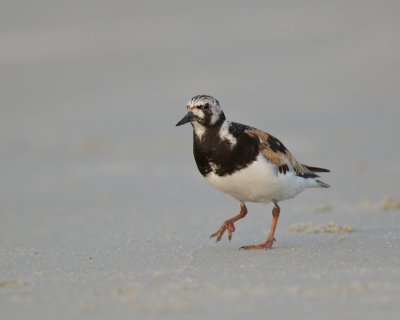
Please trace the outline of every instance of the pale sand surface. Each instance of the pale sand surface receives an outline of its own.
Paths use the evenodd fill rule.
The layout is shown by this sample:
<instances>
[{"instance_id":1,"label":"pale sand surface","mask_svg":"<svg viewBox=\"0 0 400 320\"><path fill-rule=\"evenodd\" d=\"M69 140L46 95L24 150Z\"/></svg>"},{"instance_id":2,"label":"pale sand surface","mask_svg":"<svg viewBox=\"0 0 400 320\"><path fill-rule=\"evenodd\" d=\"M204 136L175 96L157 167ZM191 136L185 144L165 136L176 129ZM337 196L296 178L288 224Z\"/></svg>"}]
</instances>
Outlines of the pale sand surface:
<instances>
[{"instance_id":1,"label":"pale sand surface","mask_svg":"<svg viewBox=\"0 0 400 320\"><path fill-rule=\"evenodd\" d=\"M186 319L190 318L269 319L399 319L400 310L400 128L400 6L398 1L314 1L196 2L63 1L1 1L0 8L0 319ZM271 205L250 204L247 218L237 224L231 244L225 238L218 244L208 238L224 220L237 212L238 204L209 186L197 172L191 150L191 127L173 127L185 112L185 103L193 94L209 93L219 98L229 119L249 124L277 135L302 163L329 167L333 171L322 178L333 187L327 190L308 190L294 200L284 202L273 250L246 253L238 250L239 246L263 241L271 220Z\"/></svg>"}]
</instances>

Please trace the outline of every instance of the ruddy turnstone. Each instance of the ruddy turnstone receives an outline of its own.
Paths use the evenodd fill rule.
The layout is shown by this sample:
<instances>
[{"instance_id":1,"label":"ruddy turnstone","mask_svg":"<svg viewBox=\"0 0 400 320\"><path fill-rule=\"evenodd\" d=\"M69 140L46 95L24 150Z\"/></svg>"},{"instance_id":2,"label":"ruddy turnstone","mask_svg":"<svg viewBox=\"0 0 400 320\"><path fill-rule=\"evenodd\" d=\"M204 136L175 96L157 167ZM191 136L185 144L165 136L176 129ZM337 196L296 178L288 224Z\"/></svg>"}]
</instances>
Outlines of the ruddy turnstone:
<instances>
[{"instance_id":1,"label":"ruddy turnstone","mask_svg":"<svg viewBox=\"0 0 400 320\"><path fill-rule=\"evenodd\" d=\"M230 241L235 230L234 222L245 217L248 211L244 202L273 203L274 207L272 211L272 223L267 240L259 245L250 245L241 247L241 249L269 249L275 240L274 235L280 212L279 202L285 200L293 198L307 188L328 188L329 185L319 180L316 172L329 172L329 170L302 164L298 162L285 146L275 137L258 129L238 123L227 121L223 111L217 99L207 95L197 95L189 100L187 107L187 113L175 126L179 126L190 122L193 128L193 149L195 161L200 172L208 182L221 191L228 194L240 202L240 213L224 222L217 232L212 234L211 238L215 237L219 242L226 230Z\"/></svg>"}]
</instances>

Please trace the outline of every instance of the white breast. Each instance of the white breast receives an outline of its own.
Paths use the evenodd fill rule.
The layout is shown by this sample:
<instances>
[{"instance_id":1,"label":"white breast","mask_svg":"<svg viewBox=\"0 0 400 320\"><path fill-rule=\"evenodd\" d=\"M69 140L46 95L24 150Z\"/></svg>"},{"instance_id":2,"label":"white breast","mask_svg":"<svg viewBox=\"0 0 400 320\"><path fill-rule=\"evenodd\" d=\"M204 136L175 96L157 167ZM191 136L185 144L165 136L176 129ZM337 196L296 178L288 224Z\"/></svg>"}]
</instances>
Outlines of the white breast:
<instances>
[{"instance_id":1,"label":"white breast","mask_svg":"<svg viewBox=\"0 0 400 320\"><path fill-rule=\"evenodd\" d=\"M207 181L221 191L230 195L240 201L261 202L266 203L272 200L280 201L292 198L305 189L311 183L305 179L297 176L291 172L284 174L278 174L276 167L267 161L261 154L251 165L230 175L221 177L212 172L205 177Z\"/></svg>"}]
</instances>

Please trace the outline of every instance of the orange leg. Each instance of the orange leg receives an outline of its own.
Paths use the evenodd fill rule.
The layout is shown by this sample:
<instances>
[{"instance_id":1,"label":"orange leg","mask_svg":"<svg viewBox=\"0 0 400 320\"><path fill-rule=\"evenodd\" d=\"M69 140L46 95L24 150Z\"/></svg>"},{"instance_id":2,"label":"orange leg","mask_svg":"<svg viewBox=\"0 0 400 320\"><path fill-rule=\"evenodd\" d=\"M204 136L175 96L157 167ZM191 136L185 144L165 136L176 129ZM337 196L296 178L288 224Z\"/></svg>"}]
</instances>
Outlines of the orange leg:
<instances>
[{"instance_id":1,"label":"orange leg","mask_svg":"<svg viewBox=\"0 0 400 320\"><path fill-rule=\"evenodd\" d=\"M234 222L245 217L246 216L248 212L246 207L244 203L242 202L241 201L240 206L241 209L239 214L225 221L219 229L219 230L211 235L210 238L212 238L216 237L216 241L220 241L222 237L226 230L227 230L228 234L228 238L231 242L232 234L235 230Z\"/></svg>"},{"instance_id":2,"label":"orange leg","mask_svg":"<svg viewBox=\"0 0 400 320\"><path fill-rule=\"evenodd\" d=\"M252 245L244 246L239 249L243 250L252 250L263 249L267 249L271 248L272 245L275 240L274 235L278 220L279 219L280 209L280 208L275 200L273 202L275 206L272 211L272 217L273 215L271 227L268 237L266 241L258 245Z\"/></svg>"}]
</instances>

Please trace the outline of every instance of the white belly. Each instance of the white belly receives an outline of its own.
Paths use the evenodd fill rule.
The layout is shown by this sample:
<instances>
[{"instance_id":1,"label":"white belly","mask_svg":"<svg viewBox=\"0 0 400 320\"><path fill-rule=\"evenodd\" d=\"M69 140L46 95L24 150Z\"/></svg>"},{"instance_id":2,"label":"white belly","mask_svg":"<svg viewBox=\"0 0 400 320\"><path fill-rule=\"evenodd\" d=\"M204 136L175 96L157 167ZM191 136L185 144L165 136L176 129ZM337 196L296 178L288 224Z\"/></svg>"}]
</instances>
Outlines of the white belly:
<instances>
[{"instance_id":1,"label":"white belly","mask_svg":"<svg viewBox=\"0 0 400 320\"><path fill-rule=\"evenodd\" d=\"M272 200L280 201L292 198L305 189L309 184L308 180L297 176L291 172L284 174L277 174L277 168L266 161L264 157L260 156L252 164L245 168L230 175L221 177L212 172L205 177L208 182L221 191L230 195L240 201L261 202L266 203Z\"/></svg>"}]
</instances>

